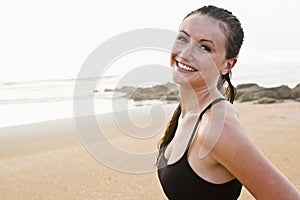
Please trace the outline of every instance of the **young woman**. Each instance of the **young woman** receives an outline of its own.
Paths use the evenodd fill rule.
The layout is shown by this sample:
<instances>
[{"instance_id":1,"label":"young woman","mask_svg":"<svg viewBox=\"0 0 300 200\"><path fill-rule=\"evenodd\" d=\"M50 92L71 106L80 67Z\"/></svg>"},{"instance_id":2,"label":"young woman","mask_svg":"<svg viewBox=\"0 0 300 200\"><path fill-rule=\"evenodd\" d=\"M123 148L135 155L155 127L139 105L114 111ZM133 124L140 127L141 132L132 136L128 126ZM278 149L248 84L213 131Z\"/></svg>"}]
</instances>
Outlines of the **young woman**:
<instances>
[{"instance_id":1,"label":"young woman","mask_svg":"<svg viewBox=\"0 0 300 200\"><path fill-rule=\"evenodd\" d=\"M206 6L187 14L180 26L178 34L172 50L171 59L171 66L173 70L173 80L179 85L180 103L174 114L160 143L160 153L158 159L158 176L166 196L170 199L190 200L195 199L209 200L214 199L218 200L222 199L227 200L238 199L243 184L256 199L271 200L295 200L300 199L300 195L296 188L273 166L254 145L245 134L238 117L237 109L232 105L235 94L235 90L230 81L230 73L235 64L244 36L243 30L239 21L232 13L226 10L212 6ZM228 85L227 92L228 102L217 88L220 81Z\"/></svg>"}]
</instances>

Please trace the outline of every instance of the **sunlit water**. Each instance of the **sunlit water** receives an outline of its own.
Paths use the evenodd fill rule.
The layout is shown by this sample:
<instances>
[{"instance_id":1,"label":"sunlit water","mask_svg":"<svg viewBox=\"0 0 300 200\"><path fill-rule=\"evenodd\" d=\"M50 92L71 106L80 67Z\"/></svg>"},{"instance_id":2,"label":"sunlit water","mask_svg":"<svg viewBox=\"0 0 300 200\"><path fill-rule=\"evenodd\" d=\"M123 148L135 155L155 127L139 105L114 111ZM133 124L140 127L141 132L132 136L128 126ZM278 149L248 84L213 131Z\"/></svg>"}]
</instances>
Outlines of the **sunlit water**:
<instances>
[{"instance_id":1,"label":"sunlit water","mask_svg":"<svg viewBox=\"0 0 300 200\"><path fill-rule=\"evenodd\" d=\"M0 127L10 126L19 124L23 124L54 119L73 117L73 107L75 79L67 79L63 80L50 80L36 81L14 82L4 82L0 83ZM164 104L164 102L154 101L134 102L123 97L123 106L112 108L113 96L113 92L105 92L105 89L113 89L126 84L136 86L147 86L171 81L171 76L166 76L165 73L159 74L156 71L153 75L150 71L144 74L148 77L138 76L134 78L127 76L130 81L122 79L125 76L109 76L101 78L89 78L80 80L82 85L88 85L77 99L81 100L92 96L94 105L94 113L99 114L118 110L122 110L137 106L160 104ZM299 82L300 68L298 64L277 64L279 65L251 66L252 65L238 66L233 72L233 82L235 85L243 83L257 83L262 86L269 87L278 86L284 84L292 88L296 86ZM90 87L91 83L95 84L95 80L98 84L94 87ZM115 99L121 99L123 94L119 94ZM151 76L155 77L151 83ZM161 77L157 79L160 75Z\"/></svg>"}]
</instances>

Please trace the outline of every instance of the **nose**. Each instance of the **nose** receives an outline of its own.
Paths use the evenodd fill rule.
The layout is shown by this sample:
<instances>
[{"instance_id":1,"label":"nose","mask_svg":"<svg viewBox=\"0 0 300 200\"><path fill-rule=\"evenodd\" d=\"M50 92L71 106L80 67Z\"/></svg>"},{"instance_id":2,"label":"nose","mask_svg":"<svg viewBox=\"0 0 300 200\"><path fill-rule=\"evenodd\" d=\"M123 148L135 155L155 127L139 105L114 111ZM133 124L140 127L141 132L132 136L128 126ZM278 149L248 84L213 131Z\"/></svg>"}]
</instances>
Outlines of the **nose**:
<instances>
[{"instance_id":1,"label":"nose","mask_svg":"<svg viewBox=\"0 0 300 200\"><path fill-rule=\"evenodd\" d=\"M191 44L188 45L183 49L182 50L179 54L179 56L186 60L192 60L193 45Z\"/></svg>"}]
</instances>

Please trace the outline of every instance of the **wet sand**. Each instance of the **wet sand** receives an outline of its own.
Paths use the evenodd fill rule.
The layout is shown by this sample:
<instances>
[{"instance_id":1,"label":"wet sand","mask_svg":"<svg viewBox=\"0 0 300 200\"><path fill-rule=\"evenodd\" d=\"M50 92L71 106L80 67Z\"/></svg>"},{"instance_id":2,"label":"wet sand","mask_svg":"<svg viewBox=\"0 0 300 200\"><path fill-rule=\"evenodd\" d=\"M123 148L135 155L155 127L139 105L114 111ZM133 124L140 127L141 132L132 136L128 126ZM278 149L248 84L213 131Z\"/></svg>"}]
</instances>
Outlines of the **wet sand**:
<instances>
[{"instance_id":1,"label":"wet sand","mask_svg":"<svg viewBox=\"0 0 300 200\"><path fill-rule=\"evenodd\" d=\"M162 191L155 171L136 174L122 172L105 165L86 150L85 145L80 139L90 132L96 132L87 121L85 130L77 130L73 118L50 121L5 128L0 129L0 193L1 199L108 199L128 199L132 200L145 199L155 200L160 199L166 199ZM281 103L263 105L248 103L234 103L239 111L241 120L249 136L270 161L300 190L300 122L300 103L291 101ZM106 133L107 140L120 149L130 152L141 153L154 152L162 131L163 125L167 122L162 120L161 110L153 112L154 117L152 122L147 108L140 108L130 112L131 119L135 121L137 127L144 127L158 119L162 122L151 126L156 134L151 137L143 135L144 139L122 134L122 124L114 125L117 119L108 114L97 116L102 131ZM244 188L240 200L254 199ZM173 107L169 105L165 115L172 111ZM93 135L88 141L93 141L97 135ZM109 148L105 154L111 154Z\"/></svg>"}]
</instances>

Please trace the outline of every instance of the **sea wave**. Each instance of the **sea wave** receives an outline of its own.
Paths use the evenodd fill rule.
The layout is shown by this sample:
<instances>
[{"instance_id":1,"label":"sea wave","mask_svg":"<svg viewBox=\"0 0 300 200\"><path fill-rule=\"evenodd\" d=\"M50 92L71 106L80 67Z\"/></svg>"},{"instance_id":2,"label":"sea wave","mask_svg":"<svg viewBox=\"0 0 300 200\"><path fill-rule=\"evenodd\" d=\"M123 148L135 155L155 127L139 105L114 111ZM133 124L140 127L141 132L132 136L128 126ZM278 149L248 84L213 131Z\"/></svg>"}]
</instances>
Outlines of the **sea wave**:
<instances>
[{"instance_id":1,"label":"sea wave","mask_svg":"<svg viewBox=\"0 0 300 200\"><path fill-rule=\"evenodd\" d=\"M83 90L80 95L74 96L74 90L75 84L79 82L81 84L86 85L86 88L90 88L89 85L101 79L109 87L110 82L116 77L114 76L106 76L101 78L97 77L84 78L80 79L71 79L45 80L14 82L4 82L0 83L0 105L9 104L17 104L36 103L51 102L68 101L76 99L90 98L92 94L97 99L109 99L111 95L108 93L101 92L101 91L94 95L94 90Z\"/></svg>"}]
</instances>

